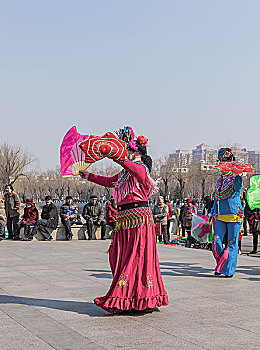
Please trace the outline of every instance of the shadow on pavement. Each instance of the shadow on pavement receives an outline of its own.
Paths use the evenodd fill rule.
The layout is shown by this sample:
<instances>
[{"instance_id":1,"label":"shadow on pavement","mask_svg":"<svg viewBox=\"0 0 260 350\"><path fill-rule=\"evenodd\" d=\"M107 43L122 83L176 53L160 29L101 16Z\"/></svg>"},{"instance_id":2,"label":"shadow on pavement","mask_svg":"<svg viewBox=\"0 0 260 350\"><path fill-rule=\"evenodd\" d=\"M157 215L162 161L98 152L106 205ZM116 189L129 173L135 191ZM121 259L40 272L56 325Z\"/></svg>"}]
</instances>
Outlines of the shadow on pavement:
<instances>
[{"instance_id":1,"label":"shadow on pavement","mask_svg":"<svg viewBox=\"0 0 260 350\"><path fill-rule=\"evenodd\" d=\"M161 271L162 275L177 276L186 276L201 277L205 277L209 278L210 277L214 277L213 272L214 274L214 270L212 269L203 268L195 263L180 263L166 262L162 262L160 263Z\"/></svg>"},{"instance_id":2,"label":"shadow on pavement","mask_svg":"<svg viewBox=\"0 0 260 350\"><path fill-rule=\"evenodd\" d=\"M157 312L161 311L157 308L144 310L128 310L121 312L112 314L107 312L101 308L95 305L94 302L86 302L68 301L45 299L41 299L22 297L6 295L0 295L0 304L11 304L31 306L38 306L58 310L73 312L80 314L84 314L93 317L104 317L127 316L142 316L153 312Z\"/></svg>"},{"instance_id":3,"label":"shadow on pavement","mask_svg":"<svg viewBox=\"0 0 260 350\"><path fill-rule=\"evenodd\" d=\"M61 300L43 299L38 299L34 298L22 297L7 295L0 295L0 304L14 304L32 306L38 306L47 308L78 313L79 314L86 314L92 317L99 317L112 316L112 314L107 313L107 312L94 304L94 302L90 302L68 301Z\"/></svg>"},{"instance_id":4,"label":"shadow on pavement","mask_svg":"<svg viewBox=\"0 0 260 350\"><path fill-rule=\"evenodd\" d=\"M83 271L89 272L93 272L89 275L96 278L106 278L112 280L113 276L112 277L112 273L107 270L91 270L83 269Z\"/></svg>"},{"instance_id":5,"label":"shadow on pavement","mask_svg":"<svg viewBox=\"0 0 260 350\"><path fill-rule=\"evenodd\" d=\"M160 263L162 275L177 276L181 276L204 277L215 277L213 274L215 270L201 267L195 263L181 263L165 262ZM247 279L251 281L260 281L260 266L241 266L236 269L237 273L248 275L248 277L243 276L242 279Z\"/></svg>"},{"instance_id":6,"label":"shadow on pavement","mask_svg":"<svg viewBox=\"0 0 260 350\"><path fill-rule=\"evenodd\" d=\"M237 272L241 273L242 274L248 275L248 277L243 277L241 278L246 279L250 281L256 281L260 282L260 269L259 265L253 266L244 266L244 265L242 266L237 268Z\"/></svg>"}]
</instances>

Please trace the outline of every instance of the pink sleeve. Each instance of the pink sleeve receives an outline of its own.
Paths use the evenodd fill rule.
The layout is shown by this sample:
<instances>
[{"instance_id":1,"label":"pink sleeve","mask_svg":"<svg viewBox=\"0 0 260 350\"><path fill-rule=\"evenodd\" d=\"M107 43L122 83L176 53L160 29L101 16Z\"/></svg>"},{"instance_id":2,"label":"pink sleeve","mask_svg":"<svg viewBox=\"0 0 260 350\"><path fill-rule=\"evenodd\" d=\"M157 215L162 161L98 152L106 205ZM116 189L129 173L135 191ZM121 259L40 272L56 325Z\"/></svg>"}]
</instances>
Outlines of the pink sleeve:
<instances>
[{"instance_id":1,"label":"pink sleeve","mask_svg":"<svg viewBox=\"0 0 260 350\"><path fill-rule=\"evenodd\" d=\"M91 182L95 183L102 186L110 188L113 188L118 179L118 174L112 177L107 177L94 174L90 173L89 176L88 180Z\"/></svg>"},{"instance_id":2,"label":"pink sleeve","mask_svg":"<svg viewBox=\"0 0 260 350\"><path fill-rule=\"evenodd\" d=\"M147 179L147 172L144 165L135 163L129 160L126 160L126 161L122 163L118 163L134 177L138 180L139 183L145 184Z\"/></svg>"}]
</instances>

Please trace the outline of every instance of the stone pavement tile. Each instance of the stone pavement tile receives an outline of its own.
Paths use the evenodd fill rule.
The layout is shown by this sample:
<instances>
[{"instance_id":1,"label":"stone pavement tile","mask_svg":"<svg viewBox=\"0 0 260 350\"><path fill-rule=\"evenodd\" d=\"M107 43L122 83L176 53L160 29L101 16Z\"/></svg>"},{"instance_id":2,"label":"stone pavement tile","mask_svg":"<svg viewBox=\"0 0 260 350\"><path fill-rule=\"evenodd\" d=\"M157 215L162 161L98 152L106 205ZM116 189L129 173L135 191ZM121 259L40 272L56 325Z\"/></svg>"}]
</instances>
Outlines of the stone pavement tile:
<instances>
[{"instance_id":1,"label":"stone pavement tile","mask_svg":"<svg viewBox=\"0 0 260 350\"><path fill-rule=\"evenodd\" d=\"M202 327L212 323L212 320L217 323L243 329L254 333L257 332L257 325L259 325L259 316L246 309L237 307L223 302L218 305L213 301L211 305L209 298L208 301L208 305L204 301L196 300L187 300L183 299L183 303L178 300L164 309L164 312L160 314L160 317L157 317L150 320L151 316L147 316L143 321L152 324L158 322L159 327L163 327L164 323L169 324L173 324L176 331L182 328L184 324L189 328L194 326L195 323ZM194 302L193 306L191 302Z\"/></svg>"},{"instance_id":2,"label":"stone pavement tile","mask_svg":"<svg viewBox=\"0 0 260 350\"><path fill-rule=\"evenodd\" d=\"M248 329L248 330L227 324L214 321L214 318L208 319L201 317L196 318L196 316L189 318L189 315L172 315L172 323L170 323L170 316L168 319L160 316L157 323L152 319L140 319L137 321L148 324L152 327L156 326L158 330L162 330L180 337L181 338L195 343L210 349L221 349L227 345L230 346L234 344L238 347L241 341L253 342L259 338L258 334L254 333ZM219 337L220 333L222 337Z\"/></svg>"},{"instance_id":3,"label":"stone pavement tile","mask_svg":"<svg viewBox=\"0 0 260 350\"><path fill-rule=\"evenodd\" d=\"M99 345L103 346L107 349L123 348L124 349L169 349L177 350L181 349L198 350L202 348L194 343L184 340L160 330L151 328L147 325L136 322L136 318L140 319L139 316L122 316L113 315L106 317L98 317L86 324L82 323L79 324L75 321L68 321L69 328L76 329L80 333L90 339L96 341Z\"/></svg>"},{"instance_id":4,"label":"stone pavement tile","mask_svg":"<svg viewBox=\"0 0 260 350\"><path fill-rule=\"evenodd\" d=\"M76 332L75 332L68 329L64 332L58 332L56 331L52 333L52 332L41 333L40 338L58 350L83 350L87 348L88 345L90 350L91 348L91 344L96 345L96 343L92 342L88 339Z\"/></svg>"},{"instance_id":5,"label":"stone pavement tile","mask_svg":"<svg viewBox=\"0 0 260 350\"><path fill-rule=\"evenodd\" d=\"M42 313L38 310L29 306L23 305L18 306L14 304L10 305L4 304L6 305L1 305L2 310L15 321L24 327L28 331L56 349L63 349L78 350L85 349L87 345L91 343L91 341L85 337L74 331L62 324Z\"/></svg>"},{"instance_id":6,"label":"stone pavement tile","mask_svg":"<svg viewBox=\"0 0 260 350\"><path fill-rule=\"evenodd\" d=\"M159 320L159 323L156 328L160 331L164 330L165 331L187 341L194 343L208 349L217 350L225 348L236 345L238 350L242 339L243 342L253 342L256 338L256 334L243 329L224 324L219 323L215 322L212 317L211 322L200 319L185 322L185 317L184 319L176 318L176 323L170 324L165 322L163 326L163 320ZM146 325L150 324L151 327L155 327L156 322L151 323L151 321ZM139 320L140 324L146 321Z\"/></svg>"},{"instance_id":7,"label":"stone pavement tile","mask_svg":"<svg viewBox=\"0 0 260 350\"><path fill-rule=\"evenodd\" d=\"M14 269L8 268L3 268L5 269L0 269L0 273L1 279L4 278L10 278L10 277L14 279L14 278L19 277L20 277L20 272L19 272Z\"/></svg>"},{"instance_id":8,"label":"stone pavement tile","mask_svg":"<svg viewBox=\"0 0 260 350\"><path fill-rule=\"evenodd\" d=\"M230 348L226 348L222 350L238 350L236 349L241 350L259 350L260 348L260 342L249 343L245 344L244 345L243 340L241 340L241 345L240 343L239 347L232 346Z\"/></svg>"},{"instance_id":9,"label":"stone pavement tile","mask_svg":"<svg viewBox=\"0 0 260 350\"><path fill-rule=\"evenodd\" d=\"M0 311L0 330L1 328L0 337L0 350L21 350L30 349L45 350L49 350L54 349L50 345L39 338L26 329L10 317L4 313Z\"/></svg>"}]
</instances>

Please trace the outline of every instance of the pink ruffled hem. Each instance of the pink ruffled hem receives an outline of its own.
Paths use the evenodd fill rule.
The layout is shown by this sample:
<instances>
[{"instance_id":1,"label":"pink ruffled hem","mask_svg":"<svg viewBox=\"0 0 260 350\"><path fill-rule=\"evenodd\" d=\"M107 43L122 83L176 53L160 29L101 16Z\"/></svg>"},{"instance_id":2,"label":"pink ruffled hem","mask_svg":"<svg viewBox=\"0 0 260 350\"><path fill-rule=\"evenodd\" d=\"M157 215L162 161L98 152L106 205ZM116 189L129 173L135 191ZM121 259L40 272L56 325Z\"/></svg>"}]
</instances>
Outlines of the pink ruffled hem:
<instances>
[{"instance_id":1,"label":"pink ruffled hem","mask_svg":"<svg viewBox=\"0 0 260 350\"><path fill-rule=\"evenodd\" d=\"M152 309L153 308L159 307L164 305L168 305L169 301L168 300L168 295L167 294L163 295L158 295L154 297L136 298L130 298L104 297L99 297L94 299L95 304L98 306L111 313L124 311L133 309L136 310L144 310L148 308Z\"/></svg>"}]
</instances>

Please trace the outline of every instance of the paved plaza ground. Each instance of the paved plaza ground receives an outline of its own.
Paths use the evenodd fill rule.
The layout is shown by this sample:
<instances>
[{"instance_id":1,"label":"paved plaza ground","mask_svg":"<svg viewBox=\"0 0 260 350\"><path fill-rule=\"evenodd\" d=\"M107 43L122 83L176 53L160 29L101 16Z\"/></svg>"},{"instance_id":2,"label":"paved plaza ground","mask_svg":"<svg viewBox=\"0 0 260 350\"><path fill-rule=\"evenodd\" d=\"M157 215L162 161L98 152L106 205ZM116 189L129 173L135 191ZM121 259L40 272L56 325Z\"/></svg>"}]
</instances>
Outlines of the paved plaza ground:
<instances>
[{"instance_id":1,"label":"paved plaza ground","mask_svg":"<svg viewBox=\"0 0 260 350\"><path fill-rule=\"evenodd\" d=\"M164 283L169 296L170 306L160 308L160 312L150 314L126 315L111 315L93 304L93 297L104 295L108 289L111 279L107 253L109 241L33 242L18 242L0 241L0 350L35 349L39 350L58 349L84 350L107 349L163 349L194 350L208 349L229 350L260 350L260 344L260 261L259 257L240 256L237 272L233 280L213 276L214 262L210 251L159 245L158 249Z\"/></svg>"}]
</instances>

